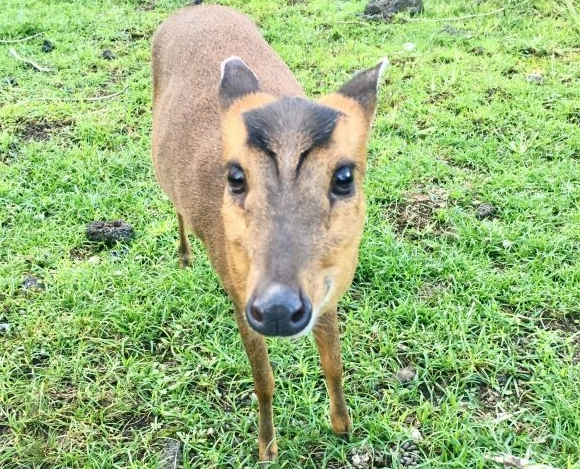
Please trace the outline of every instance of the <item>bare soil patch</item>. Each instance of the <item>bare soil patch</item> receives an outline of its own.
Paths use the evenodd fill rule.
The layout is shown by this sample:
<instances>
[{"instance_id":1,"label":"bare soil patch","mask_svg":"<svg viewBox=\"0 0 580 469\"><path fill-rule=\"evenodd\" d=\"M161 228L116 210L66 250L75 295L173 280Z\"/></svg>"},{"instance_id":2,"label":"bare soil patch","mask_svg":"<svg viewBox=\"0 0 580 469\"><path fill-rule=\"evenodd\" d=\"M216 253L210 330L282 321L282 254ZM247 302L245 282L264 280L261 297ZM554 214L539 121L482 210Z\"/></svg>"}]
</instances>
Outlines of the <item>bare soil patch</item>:
<instances>
[{"instance_id":1,"label":"bare soil patch","mask_svg":"<svg viewBox=\"0 0 580 469\"><path fill-rule=\"evenodd\" d=\"M436 217L437 211L449 207L451 203L448 192L443 188L436 186L428 187L420 184L415 192L409 193L405 196L403 202L395 206L394 210L388 211L387 216L389 218L394 217L395 225L398 233L414 238L418 237L425 232L432 232L437 235L442 235L445 231L445 226Z\"/></svg>"},{"instance_id":2,"label":"bare soil patch","mask_svg":"<svg viewBox=\"0 0 580 469\"><path fill-rule=\"evenodd\" d=\"M35 119L22 120L18 124L19 130L18 134L26 141L38 141L40 142L49 140L54 133L72 125L72 121L67 119L59 120L46 120L43 118Z\"/></svg>"}]
</instances>

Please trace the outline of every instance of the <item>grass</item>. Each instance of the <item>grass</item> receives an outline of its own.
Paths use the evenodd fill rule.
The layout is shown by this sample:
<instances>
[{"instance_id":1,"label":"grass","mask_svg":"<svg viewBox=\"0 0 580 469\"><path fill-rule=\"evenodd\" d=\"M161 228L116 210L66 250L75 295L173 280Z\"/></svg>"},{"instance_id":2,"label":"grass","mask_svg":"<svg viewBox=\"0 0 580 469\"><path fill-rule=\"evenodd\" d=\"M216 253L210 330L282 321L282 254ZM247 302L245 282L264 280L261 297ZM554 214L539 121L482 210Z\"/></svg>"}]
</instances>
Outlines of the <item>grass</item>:
<instances>
[{"instance_id":1,"label":"grass","mask_svg":"<svg viewBox=\"0 0 580 469\"><path fill-rule=\"evenodd\" d=\"M352 451L374 456L372 467L402 467L386 460L420 431L421 468L500 468L485 457L508 453L561 469L580 468L580 39L578 8L572 0L428 1L425 14L410 22L367 23L356 15L364 8L364 1L311 1L227 0L257 20L265 36L293 70L311 97L334 90L356 70L370 66L385 54L391 59L369 152L370 165L366 181L369 211L356 280L340 305L347 398L355 424L351 442L338 441L329 431L327 396L312 339L271 341L271 358L276 364L275 418L279 435L280 459L272 468L351 468ZM37 33L43 34L22 43L0 44L0 324L0 468L162 468L171 441L179 468L239 468L256 466L257 409L250 372L228 302L199 243L194 245L196 268L182 272L176 268L177 224L170 205L155 183L150 162L151 97L149 40L157 25L184 1L60 1L4 0L0 20L0 39L18 39ZM95 219L126 219L138 233L132 244L105 249L85 241L85 224ZM9 55L9 47L54 71L38 72ZM405 366L417 370L414 380L402 385L395 376ZM498 211L490 218L477 218L478 203L491 203ZM504 7L500 13L454 21L436 20L485 13ZM50 54L40 51L44 38L56 45ZM122 91L122 95L98 101L81 101ZM542 83L527 81L530 73L542 74ZM104 48L113 51L113 61L102 58ZM417 45L411 52L402 47L408 41ZM34 278L41 288L27 288Z\"/></svg>"}]
</instances>

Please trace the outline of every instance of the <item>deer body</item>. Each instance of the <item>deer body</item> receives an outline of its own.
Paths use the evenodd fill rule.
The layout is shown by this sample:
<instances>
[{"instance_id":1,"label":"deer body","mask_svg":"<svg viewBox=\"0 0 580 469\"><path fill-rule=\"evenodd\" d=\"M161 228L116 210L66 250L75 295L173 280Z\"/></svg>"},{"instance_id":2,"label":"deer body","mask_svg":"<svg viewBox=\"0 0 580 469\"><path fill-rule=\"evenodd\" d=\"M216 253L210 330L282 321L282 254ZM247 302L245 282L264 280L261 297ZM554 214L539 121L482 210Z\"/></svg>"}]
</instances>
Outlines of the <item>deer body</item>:
<instances>
[{"instance_id":1,"label":"deer body","mask_svg":"<svg viewBox=\"0 0 580 469\"><path fill-rule=\"evenodd\" d=\"M236 319L251 366L260 408L259 452L261 461L275 458L277 451L272 413L274 383L264 336L297 336L313 330L330 392L332 428L338 434L348 433L350 422L342 390L342 369L335 304L352 281L364 219L364 198L362 191L368 133L375 109L377 82L385 64L360 73L334 94L309 102L287 66L267 44L251 20L229 8L218 6L192 6L175 13L158 29L153 42L153 161L158 181L177 211L180 231L180 265L191 265L191 251L185 230L190 230L202 240L221 282L234 303Z\"/></svg>"}]
</instances>

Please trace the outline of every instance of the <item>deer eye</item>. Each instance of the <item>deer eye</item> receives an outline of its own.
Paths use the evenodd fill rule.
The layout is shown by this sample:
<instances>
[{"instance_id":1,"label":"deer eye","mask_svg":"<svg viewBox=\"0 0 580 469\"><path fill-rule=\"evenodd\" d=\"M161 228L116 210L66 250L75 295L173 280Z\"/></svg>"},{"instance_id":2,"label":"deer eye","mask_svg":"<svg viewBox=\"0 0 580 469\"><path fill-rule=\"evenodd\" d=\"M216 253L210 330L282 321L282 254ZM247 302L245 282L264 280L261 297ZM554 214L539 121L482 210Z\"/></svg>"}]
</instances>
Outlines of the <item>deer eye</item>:
<instances>
[{"instance_id":1,"label":"deer eye","mask_svg":"<svg viewBox=\"0 0 580 469\"><path fill-rule=\"evenodd\" d=\"M346 164L338 167L333 174L331 185L331 194L337 197L344 197L352 195L355 189L354 178L354 165L350 164Z\"/></svg>"},{"instance_id":2,"label":"deer eye","mask_svg":"<svg viewBox=\"0 0 580 469\"><path fill-rule=\"evenodd\" d=\"M227 172L227 179L230 192L233 194L239 195L245 193L247 189L246 178L243 169L239 165L235 164L229 164Z\"/></svg>"}]
</instances>

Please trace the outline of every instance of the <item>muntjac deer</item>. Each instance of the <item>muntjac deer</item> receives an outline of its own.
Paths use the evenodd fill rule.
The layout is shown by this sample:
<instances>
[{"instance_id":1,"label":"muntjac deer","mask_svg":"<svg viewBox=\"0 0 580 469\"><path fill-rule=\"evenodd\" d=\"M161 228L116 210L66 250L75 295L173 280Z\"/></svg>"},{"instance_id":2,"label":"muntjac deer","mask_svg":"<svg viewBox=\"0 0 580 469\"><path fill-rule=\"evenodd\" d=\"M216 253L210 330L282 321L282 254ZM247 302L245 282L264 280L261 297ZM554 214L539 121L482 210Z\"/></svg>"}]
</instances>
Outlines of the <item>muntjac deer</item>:
<instances>
[{"instance_id":1,"label":"muntjac deer","mask_svg":"<svg viewBox=\"0 0 580 469\"><path fill-rule=\"evenodd\" d=\"M234 304L236 321L251 365L259 407L259 460L273 460L277 454L272 408L274 383L265 336L299 337L313 330L329 392L331 426L336 434L348 434L351 425L342 387L342 367L337 320L337 302L353 280L365 216L363 185L366 163L366 145L376 106L378 81L387 63L385 59L372 68L358 73L335 93L309 101L289 69L264 40L251 20L230 8L209 5L187 7L177 12L158 28L153 41L153 158L157 179L178 213L180 266L189 266L193 260L186 231L191 230L205 245L212 264Z\"/></svg>"}]
</instances>

